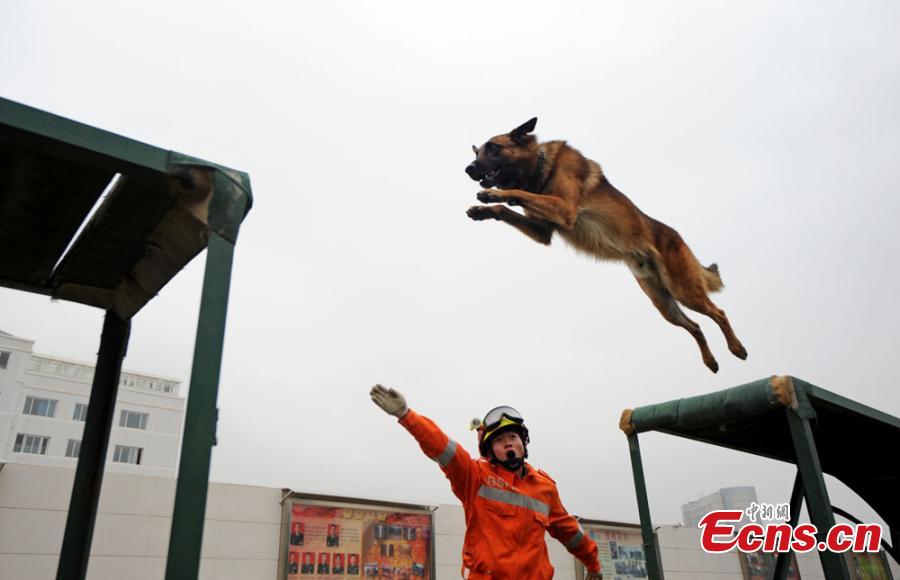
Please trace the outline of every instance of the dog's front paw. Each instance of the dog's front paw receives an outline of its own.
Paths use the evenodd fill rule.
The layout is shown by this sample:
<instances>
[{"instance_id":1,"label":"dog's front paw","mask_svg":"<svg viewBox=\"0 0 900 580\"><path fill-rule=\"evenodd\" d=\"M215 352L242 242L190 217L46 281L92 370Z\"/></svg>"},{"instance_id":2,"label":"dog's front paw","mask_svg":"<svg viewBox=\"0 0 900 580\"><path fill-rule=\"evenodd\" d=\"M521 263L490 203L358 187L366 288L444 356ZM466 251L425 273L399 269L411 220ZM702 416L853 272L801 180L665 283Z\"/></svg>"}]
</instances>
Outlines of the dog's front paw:
<instances>
[{"instance_id":1,"label":"dog's front paw","mask_svg":"<svg viewBox=\"0 0 900 580\"><path fill-rule=\"evenodd\" d=\"M466 213L469 218L476 221L480 221L488 219L497 219L497 215L494 206L471 206Z\"/></svg>"},{"instance_id":2,"label":"dog's front paw","mask_svg":"<svg viewBox=\"0 0 900 580\"><path fill-rule=\"evenodd\" d=\"M477 199L483 203L495 203L504 201L503 197L495 190L486 189L481 191L477 194Z\"/></svg>"}]
</instances>

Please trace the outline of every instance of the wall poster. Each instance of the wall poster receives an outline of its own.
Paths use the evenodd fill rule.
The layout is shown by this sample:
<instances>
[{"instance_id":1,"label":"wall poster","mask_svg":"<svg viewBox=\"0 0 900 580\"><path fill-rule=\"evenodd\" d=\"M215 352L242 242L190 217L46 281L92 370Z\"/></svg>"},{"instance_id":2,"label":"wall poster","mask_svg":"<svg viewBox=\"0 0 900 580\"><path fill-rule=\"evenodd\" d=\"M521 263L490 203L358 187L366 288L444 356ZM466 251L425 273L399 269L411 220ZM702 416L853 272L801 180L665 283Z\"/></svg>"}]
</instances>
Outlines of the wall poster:
<instances>
[{"instance_id":1,"label":"wall poster","mask_svg":"<svg viewBox=\"0 0 900 580\"><path fill-rule=\"evenodd\" d=\"M598 554L603 571L603 578L611 580L644 579L648 577L640 527L630 528L611 526L607 526L582 522L586 534L595 541L598 547Z\"/></svg>"},{"instance_id":2,"label":"wall poster","mask_svg":"<svg viewBox=\"0 0 900 580\"><path fill-rule=\"evenodd\" d=\"M327 578L336 580L359 578L373 578L399 580L433 580L433 529L431 512L425 509L408 509L369 503L356 504L316 499L301 498L287 500L284 540L283 578L294 580L310 578Z\"/></svg>"}]
</instances>

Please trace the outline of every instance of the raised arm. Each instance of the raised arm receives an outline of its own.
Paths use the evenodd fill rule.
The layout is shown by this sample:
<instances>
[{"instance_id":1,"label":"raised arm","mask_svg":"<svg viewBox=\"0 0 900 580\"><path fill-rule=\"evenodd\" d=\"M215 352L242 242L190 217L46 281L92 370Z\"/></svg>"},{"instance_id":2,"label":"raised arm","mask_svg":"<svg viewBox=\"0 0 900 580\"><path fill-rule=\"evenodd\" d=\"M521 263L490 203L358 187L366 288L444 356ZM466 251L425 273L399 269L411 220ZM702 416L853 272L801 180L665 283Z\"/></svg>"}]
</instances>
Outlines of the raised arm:
<instances>
[{"instance_id":1,"label":"raised arm","mask_svg":"<svg viewBox=\"0 0 900 580\"><path fill-rule=\"evenodd\" d=\"M370 396L373 402L389 414L398 418L401 425L413 435L426 455L437 463L450 481L454 494L461 499L465 499L471 490L471 481L474 476L475 462L463 447L443 433L433 421L409 409L404 396L394 389L377 384L370 390Z\"/></svg>"}]
</instances>

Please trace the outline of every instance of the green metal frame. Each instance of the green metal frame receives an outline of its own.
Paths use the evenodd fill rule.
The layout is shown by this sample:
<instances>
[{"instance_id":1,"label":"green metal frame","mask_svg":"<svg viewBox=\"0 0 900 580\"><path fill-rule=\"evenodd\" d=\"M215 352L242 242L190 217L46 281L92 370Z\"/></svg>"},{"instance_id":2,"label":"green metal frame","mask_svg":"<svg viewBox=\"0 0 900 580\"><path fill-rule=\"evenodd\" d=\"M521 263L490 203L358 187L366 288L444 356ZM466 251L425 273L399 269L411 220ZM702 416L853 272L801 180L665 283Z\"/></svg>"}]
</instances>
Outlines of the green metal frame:
<instances>
[{"instance_id":1,"label":"green metal frame","mask_svg":"<svg viewBox=\"0 0 900 580\"><path fill-rule=\"evenodd\" d=\"M836 523L831 507L815 442L809 423L809 419L801 417L791 409L785 410L793 441L801 483L811 521L818 529L817 537L818 542L824 542L829 531ZM850 580L850 574L846 559L842 554L822 550L818 552L823 569L828 579Z\"/></svg>"},{"instance_id":2,"label":"green metal frame","mask_svg":"<svg viewBox=\"0 0 900 580\"><path fill-rule=\"evenodd\" d=\"M794 463L798 468L791 496L791 524L795 526L805 497L810 518L818 531L817 539L821 542L835 523L834 512L839 510L831 506L823 473L828 472L841 479L863 497L884 518L893 536L900 514L896 500L900 471L895 461L884 461L869 466L870 474L860 474L855 457L845 457L843 451L850 443L829 437L847 437L846 425L852 425L859 436L870 443L877 438L886 448L895 449L900 442L900 419L809 384L793 377L782 377L777 389L773 377L705 395L641 407L624 413L622 426L628 440L645 551L650 580L663 579L662 566L655 559L658 552L657 539L653 531L638 438L640 432L657 431ZM827 579L847 580L851 578L847 561L843 554L823 550L818 552ZM785 579L789 554L780 554L776 563L775 579ZM824 440L826 452L817 446L815 430ZM883 543L884 548L896 558L896 550ZM817 429L813 427L814 421L827 423Z\"/></svg>"},{"instance_id":3,"label":"green metal frame","mask_svg":"<svg viewBox=\"0 0 900 580\"><path fill-rule=\"evenodd\" d=\"M212 447L216 444L217 400L233 249L230 243L217 235L212 235L210 239L195 348L185 426L170 538L166 574L167 580L198 578L203 525L205 515Z\"/></svg>"},{"instance_id":4,"label":"green metal frame","mask_svg":"<svg viewBox=\"0 0 900 580\"><path fill-rule=\"evenodd\" d=\"M168 552L166 579L198 578L212 448L215 444L218 387L234 248L241 223L253 202L248 174L172 151L168 151L0 98L0 167L13 177L0 176L0 206L17 210L0 216L0 235L4 226L23 228L11 219L37 223L56 237L44 247L31 247L28 258L36 264L0 265L0 286L54 296L107 310L57 573L57 579L86 577L122 362L126 352L132 317L203 248L208 249ZM117 173L124 176L124 188L110 193L63 258L62 250L77 223L87 216L88 202L101 196L99 188ZM86 180L82 183L53 183L55 192L42 180L49 166L56 174ZM35 206L57 210L50 217L28 213ZM64 196L77 190L81 201L73 209ZM53 219L66 220L59 228Z\"/></svg>"},{"instance_id":5,"label":"green metal frame","mask_svg":"<svg viewBox=\"0 0 900 580\"><path fill-rule=\"evenodd\" d=\"M793 487L790 502L790 517L789 524L793 530L798 525L800 512L803 500L803 486L800 472L798 470ZM778 554L775 568L773 576L773 580L786 580L789 566L789 560L793 552L783 552Z\"/></svg>"},{"instance_id":6,"label":"green metal frame","mask_svg":"<svg viewBox=\"0 0 900 580\"><path fill-rule=\"evenodd\" d=\"M628 441L640 521L644 553L646 559L648 576L652 580L662 580L664 577L659 555L657 540L652 524L649 503L638 438L637 433L630 433L628 437Z\"/></svg>"},{"instance_id":7,"label":"green metal frame","mask_svg":"<svg viewBox=\"0 0 900 580\"><path fill-rule=\"evenodd\" d=\"M97 362L79 456L58 568L58 578L82 578L86 576L93 533L112 423L122 361L125 356L130 329L130 321L124 321L113 312L107 311L104 322Z\"/></svg>"}]
</instances>

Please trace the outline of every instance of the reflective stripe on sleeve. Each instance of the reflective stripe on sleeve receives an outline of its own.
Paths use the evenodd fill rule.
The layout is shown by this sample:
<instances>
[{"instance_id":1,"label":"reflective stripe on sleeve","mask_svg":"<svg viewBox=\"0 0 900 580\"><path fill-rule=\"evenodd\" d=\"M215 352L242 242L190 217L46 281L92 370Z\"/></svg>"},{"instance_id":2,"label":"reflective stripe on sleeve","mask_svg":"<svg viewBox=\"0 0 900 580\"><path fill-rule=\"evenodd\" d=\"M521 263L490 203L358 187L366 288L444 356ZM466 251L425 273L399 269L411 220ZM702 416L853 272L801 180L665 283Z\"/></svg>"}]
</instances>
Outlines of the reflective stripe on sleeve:
<instances>
[{"instance_id":1,"label":"reflective stripe on sleeve","mask_svg":"<svg viewBox=\"0 0 900 580\"><path fill-rule=\"evenodd\" d=\"M579 523L579 528L575 534L573 535L571 539L565 542L564 546L570 551L576 548L584 537L583 529Z\"/></svg>"},{"instance_id":2,"label":"reflective stripe on sleeve","mask_svg":"<svg viewBox=\"0 0 900 580\"><path fill-rule=\"evenodd\" d=\"M447 466L454 456L457 448L457 444L454 440L450 439L447 445L440 455L432 459L438 463L442 468Z\"/></svg>"}]
</instances>

